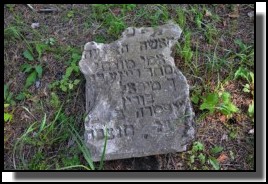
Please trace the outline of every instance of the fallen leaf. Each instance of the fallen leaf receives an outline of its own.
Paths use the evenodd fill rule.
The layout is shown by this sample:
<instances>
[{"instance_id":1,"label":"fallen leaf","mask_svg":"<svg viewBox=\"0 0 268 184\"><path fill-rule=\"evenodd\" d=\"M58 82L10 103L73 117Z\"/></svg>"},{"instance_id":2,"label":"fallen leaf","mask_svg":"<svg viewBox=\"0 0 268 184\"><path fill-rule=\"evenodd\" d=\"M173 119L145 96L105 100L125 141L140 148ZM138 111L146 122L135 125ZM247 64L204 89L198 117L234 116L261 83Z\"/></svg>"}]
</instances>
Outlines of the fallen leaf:
<instances>
[{"instance_id":1,"label":"fallen leaf","mask_svg":"<svg viewBox=\"0 0 268 184\"><path fill-rule=\"evenodd\" d=\"M223 116L219 116L221 117L219 118L222 123L226 122L226 116L222 115Z\"/></svg>"},{"instance_id":2,"label":"fallen leaf","mask_svg":"<svg viewBox=\"0 0 268 184\"><path fill-rule=\"evenodd\" d=\"M22 112L20 118L21 121L27 120L32 118L30 117L24 112Z\"/></svg>"},{"instance_id":3,"label":"fallen leaf","mask_svg":"<svg viewBox=\"0 0 268 184\"><path fill-rule=\"evenodd\" d=\"M226 20L223 21L223 26L226 27L227 25Z\"/></svg>"},{"instance_id":4,"label":"fallen leaf","mask_svg":"<svg viewBox=\"0 0 268 184\"><path fill-rule=\"evenodd\" d=\"M222 163L228 160L229 159L227 155L226 157L226 154L222 153L217 159L218 162L221 163Z\"/></svg>"},{"instance_id":5,"label":"fallen leaf","mask_svg":"<svg viewBox=\"0 0 268 184\"><path fill-rule=\"evenodd\" d=\"M229 14L229 17L234 18L238 18L239 16L238 12L234 12L234 13Z\"/></svg>"},{"instance_id":6,"label":"fallen leaf","mask_svg":"<svg viewBox=\"0 0 268 184\"><path fill-rule=\"evenodd\" d=\"M211 16L212 15L210 11L206 10L205 15L207 17Z\"/></svg>"},{"instance_id":7,"label":"fallen leaf","mask_svg":"<svg viewBox=\"0 0 268 184\"><path fill-rule=\"evenodd\" d=\"M47 97L48 95L46 89L46 87L45 87L42 92L40 97Z\"/></svg>"}]
</instances>

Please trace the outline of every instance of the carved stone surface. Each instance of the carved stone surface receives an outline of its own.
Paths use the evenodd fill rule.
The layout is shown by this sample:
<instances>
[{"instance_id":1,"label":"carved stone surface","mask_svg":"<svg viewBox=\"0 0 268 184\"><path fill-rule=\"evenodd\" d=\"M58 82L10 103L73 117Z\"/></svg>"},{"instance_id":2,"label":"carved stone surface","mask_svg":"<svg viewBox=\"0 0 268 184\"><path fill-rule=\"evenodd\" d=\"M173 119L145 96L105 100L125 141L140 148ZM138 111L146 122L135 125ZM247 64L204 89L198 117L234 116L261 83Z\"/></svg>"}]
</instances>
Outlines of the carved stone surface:
<instances>
[{"instance_id":1,"label":"carved stone surface","mask_svg":"<svg viewBox=\"0 0 268 184\"><path fill-rule=\"evenodd\" d=\"M105 139L105 133L107 130L107 143L105 160L121 159L125 158L138 157L174 152L185 151L187 143L193 139L195 131L193 118L194 114L192 110L189 98L189 88L186 79L175 65L174 60L171 55L172 50L181 34L181 29L176 24L170 23L165 25L154 28L148 27L137 28L129 27L123 32L122 37L118 40L109 44L90 42L85 45L83 54L79 66L86 79L86 107L88 115L85 120L85 140L94 161L99 161L102 155Z\"/></svg>"}]
</instances>

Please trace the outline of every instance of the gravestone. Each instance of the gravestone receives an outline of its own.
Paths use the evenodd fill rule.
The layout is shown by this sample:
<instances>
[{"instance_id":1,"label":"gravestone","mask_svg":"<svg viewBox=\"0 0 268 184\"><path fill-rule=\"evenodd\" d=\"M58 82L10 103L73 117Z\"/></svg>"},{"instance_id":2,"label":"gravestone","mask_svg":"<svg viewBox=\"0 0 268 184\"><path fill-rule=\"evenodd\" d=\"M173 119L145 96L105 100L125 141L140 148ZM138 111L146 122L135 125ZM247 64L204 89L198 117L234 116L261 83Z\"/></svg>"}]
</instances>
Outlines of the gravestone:
<instances>
[{"instance_id":1,"label":"gravestone","mask_svg":"<svg viewBox=\"0 0 268 184\"><path fill-rule=\"evenodd\" d=\"M184 151L186 150L186 145L193 139L195 131L194 126L194 114L192 110L189 98L189 88L185 77L175 65L172 55L172 50L180 36L181 30L177 24L169 23L155 28L149 27L136 28L132 27L127 28L123 33L120 39L109 44L90 42L85 45L81 60L79 63L80 68L86 79L86 105L87 115L85 119L85 140L94 161L100 161L104 146L105 138L107 141L105 160L121 159L125 158L138 157Z\"/></svg>"}]
</instances>

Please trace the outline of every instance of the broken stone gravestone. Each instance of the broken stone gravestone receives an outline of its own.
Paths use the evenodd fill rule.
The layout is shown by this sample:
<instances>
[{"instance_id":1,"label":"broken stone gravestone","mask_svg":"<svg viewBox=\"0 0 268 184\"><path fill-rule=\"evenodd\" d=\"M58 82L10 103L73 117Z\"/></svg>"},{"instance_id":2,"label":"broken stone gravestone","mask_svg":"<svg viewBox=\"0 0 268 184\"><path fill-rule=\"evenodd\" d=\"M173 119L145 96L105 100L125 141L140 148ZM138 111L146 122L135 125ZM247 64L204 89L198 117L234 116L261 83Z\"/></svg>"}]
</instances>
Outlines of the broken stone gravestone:
<instances>
[{"instance_id":1,"label":"broken stone gravestone","mask_svg":"<svg viewBox=\"0 0 268 184\"><path fill-rule=\"evenodd\" d=\"M177 24L170 23L155 28L149 27L138 28L130 27L125 30L120 39L109 44L90 42L85 45L81 60L79 63L80 68L86 79L86 105L87 115L85 119L85 140L91 154L93 161L100 161L104 147L105 139L107 139L107 143L105 155L105 160L110 160L170 153L171 152L178 152L186 150L186 145L193 139L195 131L194 126L194 114L191 107L189 96L189 87L185 77L175 65L172 55L172 48L174 47L182 32Z\"/></svg>"}]
</instances>

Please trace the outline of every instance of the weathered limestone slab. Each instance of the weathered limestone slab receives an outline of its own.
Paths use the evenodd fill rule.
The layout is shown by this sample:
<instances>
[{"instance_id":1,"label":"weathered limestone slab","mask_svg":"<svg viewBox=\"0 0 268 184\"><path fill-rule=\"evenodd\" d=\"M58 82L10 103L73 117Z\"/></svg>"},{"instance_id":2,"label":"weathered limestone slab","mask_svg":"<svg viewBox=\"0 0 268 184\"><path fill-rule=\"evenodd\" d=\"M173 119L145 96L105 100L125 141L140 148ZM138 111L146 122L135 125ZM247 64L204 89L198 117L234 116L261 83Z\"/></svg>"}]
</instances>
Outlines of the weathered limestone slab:
<instances>
[{"instance_id":1,"label":"weathered limestone slab","mask_svg":"<svg viewBox=\"0 0 268 184\"><path fill-rule=\"evenodd\" d=\"M193 139L195 133L193 118L194 114L192 110L189 98L189 88L186 80L182 73L177 69L171 56L172 50L180 36L182 30L175 24L170 23L165 25L154 28L149 27L135 28L131 27L126 29L122 34L122 38L109 44L90 42L85 45L83 54L80 63L80 69L85 76L86 80L86 107L88 114L85 121L85 140L94 161L99 161L102 153L105 139L105 130L107 130L107 135L106 160L119 159L134 157L138 157L175 152L185 151L187 143Z\"/></svg>"}]
</instances>

